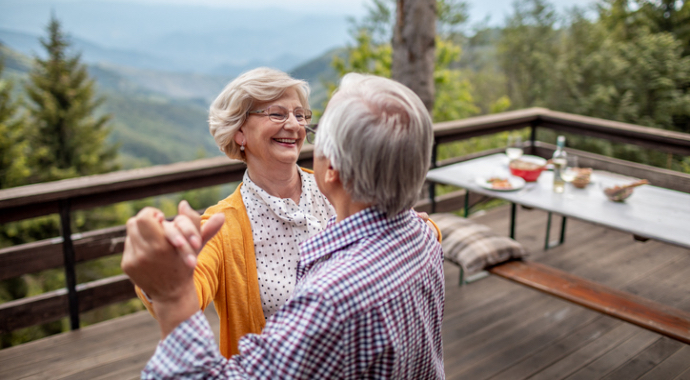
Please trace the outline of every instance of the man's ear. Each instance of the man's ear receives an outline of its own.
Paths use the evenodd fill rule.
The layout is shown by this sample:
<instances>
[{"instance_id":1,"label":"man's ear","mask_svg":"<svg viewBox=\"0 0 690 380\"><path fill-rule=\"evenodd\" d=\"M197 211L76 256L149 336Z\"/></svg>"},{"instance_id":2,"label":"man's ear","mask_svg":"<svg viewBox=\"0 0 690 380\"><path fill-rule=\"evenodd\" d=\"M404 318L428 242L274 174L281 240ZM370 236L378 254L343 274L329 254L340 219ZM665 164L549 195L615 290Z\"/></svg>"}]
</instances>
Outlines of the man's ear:
<instances>
[{"instance_id":1,"label":"man's ear","mask_svg":"<svg viewBox=\"0 0 690 380\"><path fill-rule=\"evenodd\" d=\"M341 185L339 175L339 171L333 168L333 167L329 162L329 165L325 175L325 182L329 184L336 185Z\"/></svg>"}]
</instances>

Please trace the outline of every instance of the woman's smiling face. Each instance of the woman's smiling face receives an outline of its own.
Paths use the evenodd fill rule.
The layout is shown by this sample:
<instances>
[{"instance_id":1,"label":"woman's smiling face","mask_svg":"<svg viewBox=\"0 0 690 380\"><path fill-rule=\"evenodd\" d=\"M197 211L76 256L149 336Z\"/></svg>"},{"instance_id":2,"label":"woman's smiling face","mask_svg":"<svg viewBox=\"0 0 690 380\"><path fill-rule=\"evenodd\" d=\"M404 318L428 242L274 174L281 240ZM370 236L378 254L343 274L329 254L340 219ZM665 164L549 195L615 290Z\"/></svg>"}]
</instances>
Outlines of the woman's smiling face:
<instances>
[{"instance_id":1,"label":"woman's smiling face","mask_svg":"<svg viewBox=\"0 0 690 380\"><path fill-rule=\"evenodd\" d=\"M305 128L299 124L292 111L296 108L303 107L297 92L294 88L290 88L278 99L274 101L258 103L251 110L261 110L273 105L279 105L291 111L287 120L283 122L275 122L263 114L252 114L248 115L245 123L235 135L235 141L241 146L244 142L247 166L251 166L253 162L257 162L261 166L281 163L286 164L296 164L302 146L306 135Z\"/></svg>"}]
</instances>

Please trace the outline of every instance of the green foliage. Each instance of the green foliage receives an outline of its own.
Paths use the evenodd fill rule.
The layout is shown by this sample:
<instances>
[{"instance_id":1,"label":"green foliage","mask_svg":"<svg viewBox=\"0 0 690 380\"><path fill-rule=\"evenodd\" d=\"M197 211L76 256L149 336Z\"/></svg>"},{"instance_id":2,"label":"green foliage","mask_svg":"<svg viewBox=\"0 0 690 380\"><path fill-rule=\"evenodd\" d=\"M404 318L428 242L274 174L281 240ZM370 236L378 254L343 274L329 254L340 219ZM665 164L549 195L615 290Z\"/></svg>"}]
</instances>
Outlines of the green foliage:
<instances>
[{"instance_id":1,"label":"green foliage","mask_svg":"<svg viewBox=\"0 0 690 380\"><path fill-rule=\"evenodd\" d=\"M557 18L552 5L543 0L527 0L520 2L514 2L514 14L507 20L507 24L502 31L498 46L499 61L506 78L506 85L507 95L510 99L513 107L519 109L534 106L544 106L548 98L553 94L554 66L558 56L558 35L554 29Z\"/></svg>"},{"instance_id":2,"label":"green foliage","mask_svg":"<svg viewBox=\"0 0 690 380\"><path fill-rule=\"evenodd\" d=\"M641 32L654 33L668 33L673 35L676 40L680 41L683 51L683 56L690 55L690 2L683 0L600 0L598 6L600 23L618 40L632 40Z\"/></svg>"},{"instance_id":3,"label":"green foliage","mask_svg":"<svg viewBox=\"0 0 690 380\"><path fill-rule=\"evenodd\" d=\"M0 189L23 185L30 172L27 162L28 150L28 142L24 137L24 131L26 127L26 120L22 115L18 115L19 101L12 99L13 86L12 82L2 77L4 69L4 64L0 60Z\"/></svg>"},{"instance_id":4,"label":"green foliage","mask_svg":"<svg viewBox=\"0 0 690 380\"><path fill-rule=\"evenodd\" d=\"M685 4L677 11L670 2L636 1L637 10L631 11L630 1L618 0L606 0L599 3L600 20L592 21L586 18L580 10L574 10L568 19L563 20L564 27L556 29L557 18L551 5L542 0L529 0L516 4L515 10L503 31L499 46L499 54L506 77L507 92L514 108L541 106L572 113L660 128L690 132L690 61L684 55L684 42L675 38L670 31L674 31L680 35L685 26L677 24L689 7Z\"/></svg>"},{"instance_id":5,"label":"green foliage","mask_svg":"<svg viewBox=\"0 0 690 380\"><path fill-rule=\"evenodd\" d=\"M95 99L94 81L89 78L85 65L81 64L79 55L69 56L67 51L69 44L62 32L58 21L53 17L48 27L49 38L41 40L41 44L48 51L48 58L44 59L36 58L34 67L30 74L30 82L25 89L31 102L28 106L30 124L35 128L31 132L31 145L35 155L33 166L32 182L43 182L79 176L104 173L117 169L115 162L118 147L105 143L110 130L107 125L110 116L106 115L95 117L95 111L104 99Z\"/></svg>"},{"instance_id":6,"label":"green foliage","mask_svg":"<svg viewBox=\"0 0 690 380\"><path fill-rule=\"evenodd\" d=\"M690 132L688 121L690 114L690 94L686 91L690 84L690 57L682 57L682 48L679 41L675 40L671 34L641 32L631 41L616 41L611 38L602 39L600 48L590 54L584 59L564 56L563 66L568 68L570 76L563 75L562 78L572 82L563 84L565 98L562 104L552 104L551 108L568 110L575 113L647 126L666 129L678 129L685 132ZM586 78L586 82L573 76L573 72L579 74L579 78ZM569 62L565 61L569 58L574 58Z\"/></svg>"},{"instance_id":7,"label":"green foliage","mask_svg":"<svg viewBox=\"0 0 690 380\"><path fill-rule=\"evenodd\" d=\"M578 9L571 10L567 18L556 17L552 6L543 0L526 0L515 4L514 12L502 32L498 45L498 55L505 78L505 87L513 108L541 106L556 110L652 127L690 132L690 63L686 54L688 45L685 32L689 24L685 22L688 10L686 2L639 0L603 0L598 3L599 20L590 20ZM570 146L633 161L669 168L681 168L680 162L661 152L650 152L637 147L577 136L568 139Z\"/></svg>"},{"instance_id":8,"label":"green foliage","mask_svg":"<svg viewBox=\"0 0 690 380\"><path fill-rule=\"evenodd\" d=\"M441 0L436 3L439 11L439 28L446 30L446 35L437 37L436 42L436 61L434 75L436 92L433 113L434 121L444 121L464 118L478 113L479 109L475 106L471 91L471 85L461 70L454 68L453 64L459 61L462 49L450 39L457 30L457 26L467 19L465 2L453 0ZM360 21L352 20L355 45L347 48L345 57L334 56L332 65L340 77L350 72L367 73L387 77L391 77L392 49L389 38L394 22L393 15L395 1L373 0L369 7L369 14ZM328 84L331 95L336 86L333 82Z\"/></svg>"},{"instance_id":9,"label":"green foliage","mask_svg":"<svg viewBox=\"0 0 690 380\"><path fill-rule=\"evenodd\" d=\"M356 46L348 48L346 60L336 55L333 60L333 66L341 77L346 73L351 72L367 73L385 77L391 77L392 49L389 43L377 44L373 43L372 37L366 30L362 29L356 37Z\"/></svg>"},{"instance_id":10,"label":"green foliage","mask_svg":"<svg viewBox=\"0 0 690 380\"><path fill-rule=\"evenodd\" d=\"M69 44L61 31L59 22L53 18L48 27L48 38L41 41L48 54L46 59L36 58L29 75L29 82L24 88L30 101L26 105L10 101L11 86L4 79L0 83L0 158L1 170L0 187L24 185L29 183L51 181L79 176L104 173L118 168L116 164L117 146L107 144L109 115L96 116L96 110L103 100L95 97L94 81L90 79L84 65L80 63L79 56L68 56ZM0 247L52 238L60 235L60 222L57 214L0 225ZM0 302L27 296L32 296L65 287L64 272L59 268L0 282ZM79 211L72 213L72 231L77 232L125 223L117 211L117 206L110 206L96 212ZM5 334L0 337L0 345L5 346L20 343L63 331L66 326L62 321L58 321ZM97 279L120 271L119 266L108 262L104 265L98 261L79 264L76 277L82 281ZM19 108L26 108L27 115L16 116Z\"/></svg>"},{"instance_id":11,"label":"green foliage","mask_svg":"<svg viewBox=\"0 0 690 380\"><path fill-rule=\"evenodd\" d=\"M139 94L125 94L107 91L108 97L101 110L113 115L113 129L111 138L119 143L120 154L126 159L127 168L142 166L158 165L193 160L198 149L203 149L206 155L219 155L220 153L208 130L208 110L188 102L177 101Z\"/></svg>"},{"instance_id":12,"label":"green foliage","mask_svg":"<svg viewBox=\"0 0 690 380\"><path fill-rule=\"evenodd\" d=\"M479 109L475 104L472 94L472 88L466 74L460 70L451 68L451 64L458 61L461 54L461 48L449 40L444 40L437 37L436 42L436 64L434 72L434 79L436 91L436 96L432 114L435 121L446 121L463 119L479 113Z\"/></svg>"}]
</instances>

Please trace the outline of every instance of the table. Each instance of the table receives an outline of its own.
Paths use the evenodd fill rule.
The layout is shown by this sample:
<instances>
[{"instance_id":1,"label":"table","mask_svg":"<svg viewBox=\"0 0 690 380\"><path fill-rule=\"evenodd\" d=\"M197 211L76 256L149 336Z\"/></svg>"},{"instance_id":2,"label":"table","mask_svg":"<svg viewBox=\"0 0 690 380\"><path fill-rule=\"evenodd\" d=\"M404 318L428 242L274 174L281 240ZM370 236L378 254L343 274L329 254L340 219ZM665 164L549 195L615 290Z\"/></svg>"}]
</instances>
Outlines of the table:
<instances>
[{"instance_id":1,"label":"table","mask_svg":"<svg viewBox=\"0 0 690 380\"><path fill-rule=\"evenodd\" d=\"M512 203L511 222L511 237L514 238L515 218L515 204L560 214L564 217L561 234L562 238L565 227L565 217L571 217L630 233L642 240L653 239L690 249L690 194L649 185L637 187L632 195L624 202L613 202L607 199L602 189L613 185L630 183L634 179L602 171L593 171L592 182L584 189L578 189L567 182L565 192L559 194L552 191L553 172L549 171L542 172L537 182L527 183L523 189L512 191L496 191L483 188L477 182L478 177L500 176L504 177L510 174L508 167L508 158L503 154L494 154L447 166L430 170L426 178L433 182L456 186L492 197L506 200Z\"/></svg>"}]
</instances>

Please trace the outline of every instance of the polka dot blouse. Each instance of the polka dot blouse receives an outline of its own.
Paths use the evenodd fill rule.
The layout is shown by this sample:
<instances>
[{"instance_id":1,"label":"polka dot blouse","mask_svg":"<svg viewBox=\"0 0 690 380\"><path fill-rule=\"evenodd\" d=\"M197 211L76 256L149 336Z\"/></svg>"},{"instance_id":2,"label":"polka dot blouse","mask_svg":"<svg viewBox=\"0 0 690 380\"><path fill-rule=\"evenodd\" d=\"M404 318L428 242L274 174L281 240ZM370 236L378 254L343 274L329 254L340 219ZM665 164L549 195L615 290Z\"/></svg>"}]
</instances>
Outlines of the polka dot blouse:
<instances>
[{"instance_id":1,"label":"polka dot blouse","mask_svg":"<svg viewBox=\"0 0 690 380\"><path fill-rule=\"evenodd\" d=\"M324 195L318 189L313 175L298 169L301 179L302 190L298 205L291 199L284 199L272 196L251 181L247 172L245 172L240 192L250 220L253 237L260 294L264 315L266 320L277 311L289 298L295 286L297 266L299 261L299 243L322 231L331 217L335 215L335 211Z\"/></svg>"}]
</instances>

